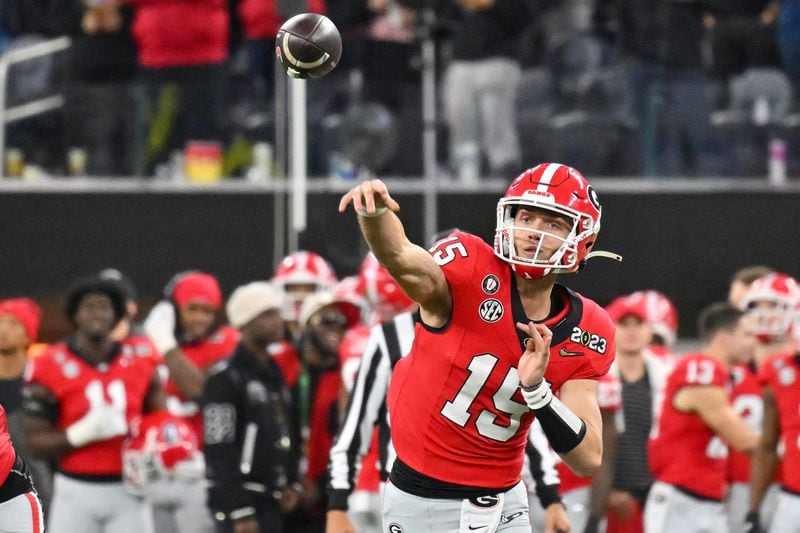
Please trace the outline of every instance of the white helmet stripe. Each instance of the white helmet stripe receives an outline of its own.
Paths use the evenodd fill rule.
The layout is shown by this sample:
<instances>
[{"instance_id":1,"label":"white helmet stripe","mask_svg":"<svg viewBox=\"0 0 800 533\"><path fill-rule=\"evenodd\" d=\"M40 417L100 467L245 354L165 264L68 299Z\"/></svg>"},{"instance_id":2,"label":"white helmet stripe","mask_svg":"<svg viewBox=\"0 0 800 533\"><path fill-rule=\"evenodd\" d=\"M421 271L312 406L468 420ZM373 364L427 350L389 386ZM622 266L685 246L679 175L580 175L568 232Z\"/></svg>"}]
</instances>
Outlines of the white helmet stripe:
<instances>
[{"instance_id":1,"label":"white helmet stripe","mask_svg":"<svg viewBox=\"0 0 800 533\"><path fill-rule=\"evenodd\" d=\"M312 62L303 62L296 58L291 52L289 45L290 34L285 31L283 42L283 52L288 62L295 67L306 69L312 69L320 66L326 62L330 56L327 52L323 52L320 58Z\"/></svg>"},{"instance_id":2,"label":"white helmet stripe","mask_svg":"<svg viewBox=\"0 0 800 533\"><path fill-rule=\"evenodd\" d=\"M543 173L538 186L537 187L537 191L542 192L547 192L552 178L556 171L564 165L554 163L556 164L548 164Z\"/></svg>"}]
</instances>

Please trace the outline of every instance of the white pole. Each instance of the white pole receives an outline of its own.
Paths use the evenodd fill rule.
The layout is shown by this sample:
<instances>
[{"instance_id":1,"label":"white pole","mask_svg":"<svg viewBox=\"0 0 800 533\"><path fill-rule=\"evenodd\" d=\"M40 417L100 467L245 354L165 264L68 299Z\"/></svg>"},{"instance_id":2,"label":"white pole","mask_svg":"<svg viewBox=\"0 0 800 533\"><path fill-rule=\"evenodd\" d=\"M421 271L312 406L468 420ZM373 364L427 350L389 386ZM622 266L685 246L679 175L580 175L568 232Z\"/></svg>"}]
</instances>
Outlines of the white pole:
<instances>
[{"instance_id":1,"label":"white pole","mask_svg":"<svg viewBox=\"0 0 800 533\"><path fill-rule=\"evenodd\" d=\"M290 84L290 167L292 198L292 220L289 244L289 252L298 250L298 243L299 233L306 229L307 221L306 207L307 203L307 156L306 81L301 79L291 79Z\"/></svg>"},{"instance_id":2,"label":"white pole","mask_svg":"<svg viewBox=\"0 0 800 533\"><path fill-rule=\"evenodd\" d=\"M424 223L425 240L430 239L438 229L437 180L437 165L436 160L437 146L436 123L436 50L435 43L432 33L432 27L435 22L435 14L432 8L426 8L423 13L422 57L423 61L422 70L422 82L423 132L423 156L425 180L425 187L423 195L424 207Z\"/></svg>"}]
</instances>

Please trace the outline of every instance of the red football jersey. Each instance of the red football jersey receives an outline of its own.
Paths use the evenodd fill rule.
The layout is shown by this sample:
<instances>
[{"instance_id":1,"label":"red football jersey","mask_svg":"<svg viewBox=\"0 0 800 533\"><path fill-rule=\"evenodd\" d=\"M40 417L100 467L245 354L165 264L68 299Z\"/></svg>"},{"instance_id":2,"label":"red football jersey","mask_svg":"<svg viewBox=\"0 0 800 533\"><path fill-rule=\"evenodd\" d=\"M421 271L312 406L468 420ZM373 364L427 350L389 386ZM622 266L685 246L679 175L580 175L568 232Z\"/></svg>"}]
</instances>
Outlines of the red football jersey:
<instances>
[{"instance_id":1,"label":"red football jersey","mask_svg":"<svg viewBox=\"0 0 800 533\"><path fill-rule=\"evenodd\" d=\"M736 365L731 372L733 387L731 393L731 402L734 409L745 421L753 429L760 432L762 427L764 409L761 388L754 368L749 365ZM747 454L730 448L728 462L728 482L749 483L750 477L751 456Z\"/></svg>"},{"instance_id":2,"label":"red football jersey","mask_svg":"<svg viewBox=\"0 0 800 533\"><path fill-rule=\"evenodd\" d=\"M432 253L447 278L453 301L451 320L444 327L436 329L417 324L411 353L398 362L391 381L388 398L392 428L392 438L399 458L416 471L441 481L476 487L499 488L511 486L519 481L532 414L521 395L516 365L523 352L524 334L516 328L515 321L527 322L516 287L516 280L509 265L494 255L491 247L475 236L460 232L440 242ZM614 327L606 312L592 301L557 284L553 296L562 299L565 309L547 324L553 332L550 361L545 376L556 392L566 380L598 378L606 373L614 357Z\"/></svg>"},{"instance_id":3,"label":"red football jersey","mask_svg":"<svg viewBox=\"0 0 800 533\"><path fill-rule=\"evenodd\" d=\"M800 355L774 355L767 359L761 367L759 373L759 378L762 384L772 388L778 412L782 443L784 448L781 472L783 487L795 493L800 493Z\"/></svg>"},{"instance_id":4,"label":"red football jersey","mask_svg":"<svg viewBox=\"0 0 800 533\"><path fill-rule=\"evenodd\" d=\"M186 358L202 372L221 360L226 358L234 352L239 340L239 331L229 326L221 328L204 341L193 343L182 344L180 348ZM171 414L187 419L202 444L203 440L202 419L198 404L192 401L188 401L172 379L168 378L165 385L165 389L167 396L167 407Z\"/></svg>"},{"instance_id":5,"label":"red football jersey","mask_svg":"<svg viewBox=\"0 0 800 533\"><path fill-rule=\"evenodd\" d=\"M121 341L118 353L112 361L95 366L89 365L64 343L53 345L41 356L31 361L26 376L27 382L42 385L54 395L59 404L57 428L63 431L88 413L91 405L105 403L124 408L128 422L141 414L148 389L161 358L152 343L146 337L134 336ZM58 469L64 473L78 475L122 475L121 448L125 436L91 443L83 447L67 452L58 458Z\"/></svg>"},{"instance_id":6,"label":"red football jersey","mask_svg":"<svg viewBox=\"0 0 800 533\"><path fill-rule=\"evenodd\" d=\"M4 484L13 466L16 459L16 453L13 447L8 429L6 414L1 404L0 406L0 488Z\"/></svg>"},{"instance_id":7,"label":"red football jersey","mask_svg":"<svg viewBox=\"0 0 800 533\"><path fill-rule=\"evenodd\" d=\"M699 353L684 355L677 363L667 382L657 435L649 442L649 459L652 473L656 480L675 485L707 498L722 500L726 487L726 463L728 456L728 447L697 414L679 411L673 405L673 399L680 389L690 386L708 386L729 387L729 372L721 362L711 357Z\"/></svg>"}]
</instances>

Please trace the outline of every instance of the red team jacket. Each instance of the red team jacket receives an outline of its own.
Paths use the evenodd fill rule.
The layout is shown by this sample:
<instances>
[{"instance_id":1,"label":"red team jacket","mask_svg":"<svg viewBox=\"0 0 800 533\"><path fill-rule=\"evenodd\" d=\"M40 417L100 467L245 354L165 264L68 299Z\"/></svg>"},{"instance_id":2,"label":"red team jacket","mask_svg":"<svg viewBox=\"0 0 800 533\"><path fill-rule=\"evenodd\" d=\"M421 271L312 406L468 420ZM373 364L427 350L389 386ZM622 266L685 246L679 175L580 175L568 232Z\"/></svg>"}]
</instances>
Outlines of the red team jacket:
<instances>
[{"instance_id":1,"label":"red team jacket","mask_svg":"<svg viewBox=\"0 0 800 533\"><path fill-rule=\"evenodd\" d=\"M728 451L727 446L697 414L679 411L673 405L673 399L680 389L687 386L705 386L712 385L730 389L729 372L721 362L703 354L697 353L686 355L679 359L667 382L657 435L649 444L649 458L651 470L655 480L674 485L700 497L720 501L725 495Z\"/></svg>"},{"instance_id":2,"label":"red team jacket","mask_svg":"<svg viewBox=\"0 0 800 533\"><path fill-rule=\"evenodd\" d=\"M13 447L8 429L6 414L1 404L0 407L0 488L4 484L16 460L16 453Z\"/></svg>"},{"instance_id":3,"label":"red team jacket","mask_svg":"<svg viewBox=\"0 0 800 533\"><path fill-rule=\"evenodd\" d=\"M65 343L54 344L42 355L32 360L26 374L27 383L42 385L54 395L58 403L58 418L55 426L62 431L88 413L91 403L124 404L128 423L142 413L145 397L157 367L161 362L161 357L148 338L136 336L123 340L119 345L118 352L110 363L91 367ZM122 471L121 448L125 436L95 442L67 452L58 458L57 467L60 472L77 476L120 476Z\"/></svg>"},{"instance_id":4,"label":"red team jacket","mask_svg":"<svg viewBox=\"0 0 800 533\"><path fill-rule=\"evenodd\" d=\"M800 494L800 406L800 360L800 355L776 355L767 359L761 368L758 376L761 383L765 386L769 386L773 391L779 418L781 438L784 448L782 460L782 484L785 489L795 494Z\"/></svg>"},{"instance_id":5,"label":"red team jacket","mask_svg":"<svg viewBox=\"0 0 800 533\"><path fill-rule=\"evenodd\" d=\"M392 437L399 459L417 472L438 480L472 487L507 488L519 483L528 431L533 416L521 396L516 365L524 350L522 343L524 335L516 329L515 320L527 321L516 290L514 275L508 264L495 256L491 247L474 235L459 232L438 243L432 254L444 272L452 294L453 304L451 319L444 327L437 329L418 324L411 353L397 363L390 385L388 402L392 424ZM557 284L553 293L565 302L564 311L547 323L553 332L550 361L545 376L555 392L568 379L596 379L606 373L614 357L614 327L606 312L592 301Z\"/></svg>"}]
</instances>

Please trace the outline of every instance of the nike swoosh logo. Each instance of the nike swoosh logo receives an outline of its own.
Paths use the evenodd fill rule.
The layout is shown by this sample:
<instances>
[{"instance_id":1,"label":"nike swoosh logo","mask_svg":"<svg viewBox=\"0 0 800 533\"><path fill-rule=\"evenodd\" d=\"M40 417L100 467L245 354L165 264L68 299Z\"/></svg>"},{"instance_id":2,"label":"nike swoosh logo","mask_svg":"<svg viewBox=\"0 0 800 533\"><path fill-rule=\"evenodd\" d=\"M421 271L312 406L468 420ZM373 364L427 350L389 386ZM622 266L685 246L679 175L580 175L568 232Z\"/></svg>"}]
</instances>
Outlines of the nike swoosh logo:
<instances>
[{"instance_id":1,"label":"nike swoosh logo","mask_svg":"<svg viewBox=\"0 0 800 533\"><path fill-rule=\"evenodd\" d=\"M501 524L505 524L522 515L524 513L522 512L517 512L510 515L506 516L505 515L501 516Z\"/></svg>"},{"instance_id":2,"label":"nike swoosh logo","mask_svg":"<svg viewBox=\"0 0 800 533\"><path fill-rule=\"evenodd\" d=\"M561 347L559 353L560 356L565 357L573 357L582 356L585 354L582 352L572 352L565 349L565 347Z\"/></svg>"},{"instance_id":3,"label":"nike swoosh logo","mask_svg":"<svg viewBox=\"0 0 800 533\"><path fill-rule=\"evenodd\" d=\"M468 527L469 530L474 530L485 529L489 526L478 526L474 527L470 525Z\"/></svg>"}]
</instances>

